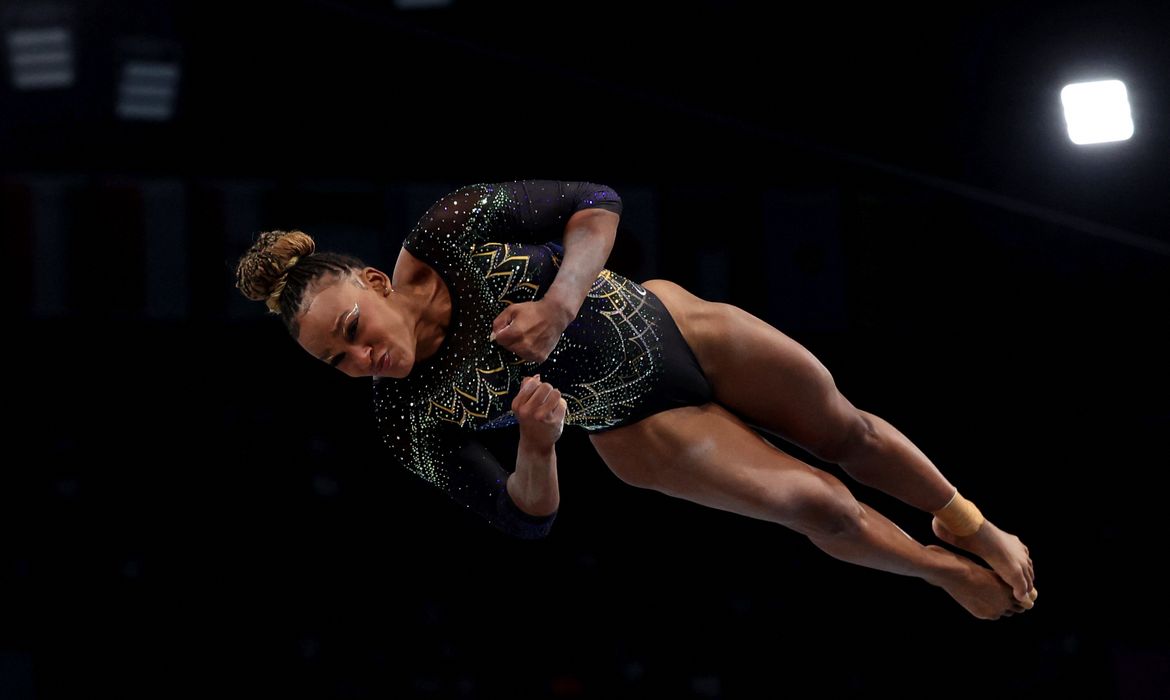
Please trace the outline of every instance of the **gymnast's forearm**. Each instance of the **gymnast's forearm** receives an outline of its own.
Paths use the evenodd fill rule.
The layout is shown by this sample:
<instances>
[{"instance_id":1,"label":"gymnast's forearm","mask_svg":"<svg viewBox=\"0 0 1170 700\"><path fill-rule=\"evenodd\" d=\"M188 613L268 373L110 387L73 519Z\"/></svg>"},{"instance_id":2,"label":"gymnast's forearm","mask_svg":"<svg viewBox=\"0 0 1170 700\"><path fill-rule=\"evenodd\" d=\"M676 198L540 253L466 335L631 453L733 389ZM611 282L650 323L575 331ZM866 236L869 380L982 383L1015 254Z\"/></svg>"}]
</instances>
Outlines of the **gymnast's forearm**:
<instances>
[{"instance_id":1,"label":"gymnast's forearm","mask_svg":"<svg viewBox=\"0 0 1170 700\"><path fill-rule=\"evenodd\" d=\"M570 322L576 315L593 284L608 259L614 243L620 216L616 213L605 209L591 208L576 212L568 221L563 235L564 257L553 282L542 299L555 303L565 312Z\"/></svg>"},{"instance_id":2,"label":"gymnast's forearm","mask_svg":"<svg viewBox=\"0 0 1170 700\"><path fill-rule=\"evenodd\" d=\"M522 434L517 451L516 470L507 478L506 487L513 501L519 509L533 516L545 516L557 511L559 507L559 489L557 477L555 443L547 445L540 445L526 439Z\"/></svg>"}]
</instances>

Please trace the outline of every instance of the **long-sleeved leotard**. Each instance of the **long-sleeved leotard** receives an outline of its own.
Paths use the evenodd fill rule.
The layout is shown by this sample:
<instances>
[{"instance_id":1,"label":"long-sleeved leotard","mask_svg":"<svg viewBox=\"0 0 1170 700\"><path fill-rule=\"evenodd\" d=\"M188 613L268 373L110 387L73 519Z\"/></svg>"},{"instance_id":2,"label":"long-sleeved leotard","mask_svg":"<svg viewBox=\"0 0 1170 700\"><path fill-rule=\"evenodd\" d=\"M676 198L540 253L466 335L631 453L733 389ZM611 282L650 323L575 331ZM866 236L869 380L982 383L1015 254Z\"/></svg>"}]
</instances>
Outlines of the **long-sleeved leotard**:
<instances>
[{"instance_id":1,"label":"long-sleeved leotard","mask_svg":"<svg viewBox=\"0 0 1170 700\"><path fill-rule=\"evenodd\" d=\"M493 320L510 304L541 299L552 283L565 251L552 238L561 238L566 221L578 210L596 207L621 213L621 200L612 189L591 183L538 180L466 186L445 196L428 210L403 242L404 248L437 271L452 296L452 318L445 338L434 355L415 363L410 375L402 379L378 378L373 385L375 414L381 439L406 468L439 488L501 530L526 539L546 536L557 514L540 517L521 512L506 492L507 469L474 437L474 431L516 425L510 406L524 377L540 372L542 380L559 389L568 406L564 424L594 432L620 426L667 408L710 401L710 387L668 313L651 291L604 268L592 285L578 313L544 363L528 362L488 339Z\"/></svg>"}]
</instances>

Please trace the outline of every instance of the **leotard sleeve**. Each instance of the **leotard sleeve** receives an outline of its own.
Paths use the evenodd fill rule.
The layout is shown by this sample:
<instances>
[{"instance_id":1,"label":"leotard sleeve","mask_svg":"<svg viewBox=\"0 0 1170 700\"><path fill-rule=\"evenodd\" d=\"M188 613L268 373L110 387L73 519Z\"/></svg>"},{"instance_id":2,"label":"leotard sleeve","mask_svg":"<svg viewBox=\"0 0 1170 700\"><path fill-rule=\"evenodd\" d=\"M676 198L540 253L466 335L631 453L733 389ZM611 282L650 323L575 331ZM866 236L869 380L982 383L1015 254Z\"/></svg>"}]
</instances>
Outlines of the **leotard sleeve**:
<instances>
[{"instance_id":1,"label":"leotard sleeve","mask_svg":"<svg viewBox=\"0 0 1170 700\"><path fill-rule=\"evenodd\" d=\"M417 247L444 244L471 246L489 240L537 243L561 239L568 219L581 209L602 208L621 215L622 203L618 194L607 186L583 181L524 180L500 183L466 185L446 195L432 205L407 236L403 244L410 252L418 254Z\"/></svg>"}]
</instances>

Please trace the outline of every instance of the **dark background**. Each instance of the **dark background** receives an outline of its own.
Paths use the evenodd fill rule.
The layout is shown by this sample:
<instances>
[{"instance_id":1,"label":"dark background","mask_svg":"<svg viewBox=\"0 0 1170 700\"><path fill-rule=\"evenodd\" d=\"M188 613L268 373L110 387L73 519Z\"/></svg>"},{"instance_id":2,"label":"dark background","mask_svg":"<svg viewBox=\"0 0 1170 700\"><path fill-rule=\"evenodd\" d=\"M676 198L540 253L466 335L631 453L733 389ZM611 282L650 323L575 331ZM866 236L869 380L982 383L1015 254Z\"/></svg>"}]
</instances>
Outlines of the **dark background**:
<instances>
[{"instance_id":1,"label":"dark background","mask_svg":"<svg viewBox=\"0 0 1170 700\"><path fill-rule=\"evenodd\" d=\"M949 9L816 3L814 9L739 2L637 4L469 3L422 11L360 1L280 3L82 2L55 4L74 27L75 86L28 93L0 83L0 225L3 239L7 455L0 473L0 698L165 697L875 697L1166 697L1170 688L1170 646L1163 576L1167 410L1168 93L1170 9L1156 2L982 2ZM834 561L792 530L626 486L608 471L581 431L567 430L558 446L562 507L551 536L535 543L507 538L411 475L390 469L372 427L368 387L308 358L276 321L233 289L234 263L259 231L299 227L333 248L391 267L406 231L434 199L464 183L524 178L587 180L615 187L626 206L609 268L639 281L664 276L706 298L738 304L796 338L826 363L847 398L899 426L999 526L1024 538L1037 566L1038 605L1029 613L993 622L978 620L926 582ZM125 45L146 36L182 61L175 118L162 123L120 120L113 110ZM1135 137L1122 143L1077 148L1066 137L1058 90L1069 81L1123 79L1134 110ZM856 495L927 544L930 516L852 481L841 471L779 441L781 447L843 478ZM28 3L0 2L6 29L34 15ZM490 436L506 464L515 435Z\"/></svg>"}]
</instances>

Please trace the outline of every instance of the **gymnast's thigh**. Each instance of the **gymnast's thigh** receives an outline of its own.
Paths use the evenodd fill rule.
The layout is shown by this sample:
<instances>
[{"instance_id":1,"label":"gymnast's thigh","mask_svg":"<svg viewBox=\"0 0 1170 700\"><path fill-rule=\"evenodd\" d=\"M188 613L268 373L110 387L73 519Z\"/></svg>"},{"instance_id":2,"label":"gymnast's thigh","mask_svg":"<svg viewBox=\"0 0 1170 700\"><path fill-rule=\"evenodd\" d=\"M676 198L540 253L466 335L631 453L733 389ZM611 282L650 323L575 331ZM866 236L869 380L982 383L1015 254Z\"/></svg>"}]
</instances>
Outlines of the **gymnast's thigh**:
<instances>
[{"instance_id":1,"label":"gymnast's thigh","mask_svg":"<svg viewBox=\"0 0 1170 700\"><path fill-rule=\"evenodd\" d=\"M714 399L750 424L783 438L828 461L835 462L866 433L867 425L857 408L841 394L830 372L811 352L775 327L736 305L700 299L675 283L664 280L649 280L643 284L657 295L670 312L712 386Z\"/></svg>"},{"instance_id":2,"label":"gymnast's thigh","mask_svg":"<svg viewBox=\"0 0 1170 700\"><path fill-rule=\"evenodd\" d=\"M662 411L634 423L589 436L591 443L614 474L628 484L653 490L718 509L791 526L799 532L831 527L835 520L844 516L852 497L836 477L810 466L777 448L726 408L714 402Z\"/></svg>"}]
</instances>

